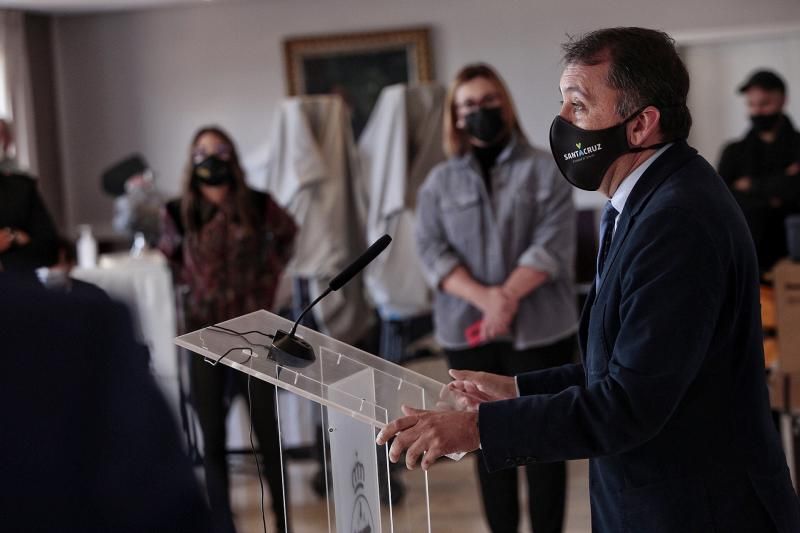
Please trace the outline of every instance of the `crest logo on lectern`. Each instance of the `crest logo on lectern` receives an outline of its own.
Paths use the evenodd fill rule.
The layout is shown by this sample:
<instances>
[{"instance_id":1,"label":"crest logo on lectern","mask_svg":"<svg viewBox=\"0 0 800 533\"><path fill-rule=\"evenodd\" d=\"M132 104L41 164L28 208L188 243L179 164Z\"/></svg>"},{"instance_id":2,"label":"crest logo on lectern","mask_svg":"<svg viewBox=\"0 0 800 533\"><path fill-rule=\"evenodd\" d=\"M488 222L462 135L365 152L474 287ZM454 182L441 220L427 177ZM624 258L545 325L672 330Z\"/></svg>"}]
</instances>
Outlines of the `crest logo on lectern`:
<instances>
[{"instance_id":1,"label":"crest logo on lectern","mask_svg":"<svg viewBox=\"0 0 800 533\"><path fill-rule=\"evenodd\" d=\"M351 473L351 480L354 498L355 497L350 529L351 533L372 533L375 529L373 515L364 491L366 476L364 465L360 462L357 453L355 455L355 463Z\"/></svg>"}]
</instances>

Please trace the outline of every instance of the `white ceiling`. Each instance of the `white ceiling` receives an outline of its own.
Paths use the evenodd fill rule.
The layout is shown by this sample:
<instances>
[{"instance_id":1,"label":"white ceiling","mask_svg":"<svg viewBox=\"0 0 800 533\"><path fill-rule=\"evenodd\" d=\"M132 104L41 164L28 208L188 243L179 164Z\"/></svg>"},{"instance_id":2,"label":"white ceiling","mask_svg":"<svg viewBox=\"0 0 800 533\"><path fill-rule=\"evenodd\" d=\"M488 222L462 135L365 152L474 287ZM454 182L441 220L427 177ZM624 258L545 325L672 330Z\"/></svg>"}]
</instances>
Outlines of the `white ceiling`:
<instances>
[{"instance_id":1,"label":"white ceiling","mask_svg":"<svg viewBox=\"0 0 800 533\"><path fill-rule=\"evenodd\" d=\"M0 0L0 8L4 8L53 13L80 13L121 10L144 9L182 5L199 5L213 3L230 2L242 0Z\"/></svg>"}]
</instances>

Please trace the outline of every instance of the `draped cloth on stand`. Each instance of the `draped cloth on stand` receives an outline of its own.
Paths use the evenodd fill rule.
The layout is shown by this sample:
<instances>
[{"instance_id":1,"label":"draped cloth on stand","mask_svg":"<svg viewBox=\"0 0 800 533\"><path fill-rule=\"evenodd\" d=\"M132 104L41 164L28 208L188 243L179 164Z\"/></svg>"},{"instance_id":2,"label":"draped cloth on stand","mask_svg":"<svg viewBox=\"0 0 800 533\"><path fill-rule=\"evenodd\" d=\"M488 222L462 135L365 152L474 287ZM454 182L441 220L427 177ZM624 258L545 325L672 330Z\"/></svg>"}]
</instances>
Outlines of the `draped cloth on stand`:
<instances>
[{"instance_id":1,"label":"draped cloth on stand","mask_svg":"<svg viewBox=\"0 0 800 533\"><path fill-rule=\"evenodd\" d=\"M347 109L340 97L324 95L291 98L283 101L275 113L264 182L252 181L253 185L267 190L291 213L300 229L295 241L295 255L286 270L286 275L308 279L311 299L315 298L326 289L330 279L357 257L366 247L364 226L365 212L362 195L358 190L358 162ZM369 308L360 278L356 278L339 291L332 293L313 309L314 317L322 332L347 343L354 343L361 339L371 325Z\"/></svg>"},{"instance_id":2,"label":"draped cloth on stand","mask_svg":"<svg viewBox=\"0 0 800 533\"><path fill-rule=\"evenodd\" d=\"M5 92L2 96L6 99L1 106L11 115L0 118L13 118L17 165L34 176L39 174L37 149L29 58L25 27L25 15L22 11L0 10L0 76L5 82Z\"/></svg>"},{"instance_id":3,"label":"draped cloth on stand","mask_svg":"<svg viewBox=\"0 0 800 533\"><path fill-rule=\"evenodd\" d=\"M414 237L415 205L417 191L433 166L445 159L442 147L442 119L445 89L435 84L407 85L388 86L382 91L359 142L359 152L361 157L363 186L367 193L368 203L366 235L370 242L387 232L393 239L392 245L366 269L365 284L383 319L402 319L429 312L431 308L431 297L420 268Z\"/></svg>"}]
</instances>

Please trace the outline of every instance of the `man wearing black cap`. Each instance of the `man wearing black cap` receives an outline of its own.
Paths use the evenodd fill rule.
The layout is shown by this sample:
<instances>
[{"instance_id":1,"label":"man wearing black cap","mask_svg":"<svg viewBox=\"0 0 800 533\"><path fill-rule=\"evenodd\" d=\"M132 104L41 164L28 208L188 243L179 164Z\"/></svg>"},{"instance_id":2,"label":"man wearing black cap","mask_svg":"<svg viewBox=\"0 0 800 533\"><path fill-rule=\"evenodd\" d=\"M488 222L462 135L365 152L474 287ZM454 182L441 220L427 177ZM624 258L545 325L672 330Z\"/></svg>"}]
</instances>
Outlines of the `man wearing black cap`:
<instances>
[{"instance_id":1,"label":"man wearing black cap","mask_svg":"<svg viewBox=\"0 0 800 533\"><path fill-rule=\"evenodd\" d=\"M718 172L730 186L745 215L757 249L760 269L762 273L769 271L777 260L787 255L786 234L783 220L790 214L800 213L800 135L783 111L786 100L786 87L782 78L772 71L761 70L753 73L739 88L739 93L745 95L752 126L743 139L729 144L725 147L718 166Z\"/></svg>"}]
</instances>

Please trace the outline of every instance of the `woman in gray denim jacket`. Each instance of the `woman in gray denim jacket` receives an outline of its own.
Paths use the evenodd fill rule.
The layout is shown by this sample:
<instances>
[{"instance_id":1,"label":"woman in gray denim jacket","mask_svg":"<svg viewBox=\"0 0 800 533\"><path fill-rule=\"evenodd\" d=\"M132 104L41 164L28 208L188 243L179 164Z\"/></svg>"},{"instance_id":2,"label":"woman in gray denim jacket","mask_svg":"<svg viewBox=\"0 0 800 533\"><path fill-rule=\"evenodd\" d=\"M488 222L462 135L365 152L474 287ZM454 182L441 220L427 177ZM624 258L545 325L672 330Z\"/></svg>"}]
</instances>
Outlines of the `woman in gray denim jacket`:
<instances>
[{"instance_id":1,"label":"woman in gray denim jacket","mask_svg":"<svg viewBox=\"0 0 800 533\"><path fill-rule=\"evenodd\" d=\"M574 334L577 328L576 298L572 288L576 230L571 186L561 177L550 153L529 145L520 127L509 92L493 68L479 63L462 68L451 85L445 107L444 124L444 146L450 158L433 169L417 196L417 245L426 278L435 291L434 318L437 341L444 347L451 368L483 371L511 375L570 362L574 349ZM526 467L531 522L536 533L561 532L563 523L566 469L564 463L530 465ZM481 460L477 462L485 512L493 533L517 531L519 519L517 473L513 468L489 474Z\"/></svg>"}]
</instances>

